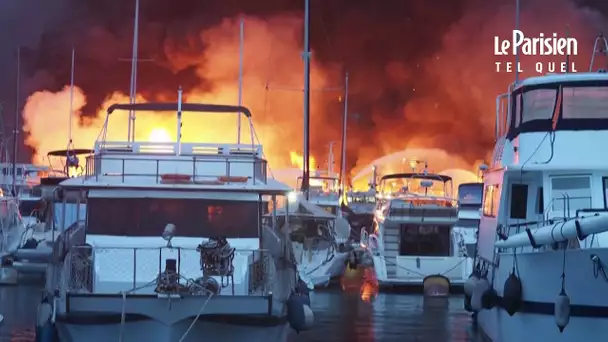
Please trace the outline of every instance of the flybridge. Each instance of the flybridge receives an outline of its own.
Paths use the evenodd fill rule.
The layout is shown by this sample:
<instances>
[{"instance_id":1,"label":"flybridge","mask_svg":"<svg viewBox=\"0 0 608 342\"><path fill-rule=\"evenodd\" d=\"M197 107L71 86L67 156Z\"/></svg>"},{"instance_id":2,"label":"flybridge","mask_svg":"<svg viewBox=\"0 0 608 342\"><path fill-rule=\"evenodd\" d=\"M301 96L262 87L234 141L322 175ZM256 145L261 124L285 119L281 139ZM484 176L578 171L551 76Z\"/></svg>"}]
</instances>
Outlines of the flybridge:
<instances>
[{"instance_id":1,"label":"flybridge","mask_svg":"<svg viewBox=\"0 0 608 342\"><path fill-rule=\"evenodd\" d=\"M244 115L251 121L251 112L246 107L220 105L181 103L182 93L180 88L177 103L160 103L116 104L109 107L101 138L95 145L94 154L88 158L84 178L98 180L101 175L106 181L117 180L124 184L128 180L141 182L143 179L156 180L152 183L165 183L168 174L188 177L188 184L210 185L233 184L267 184L267 163L263 158L262 146L253 144L253 136L250 144L181 143L182 111L217 113L235 113ZM156 112L161 111L175 111L177 115L177 141L168 143L150 142L122 142L106 141L109 117L116 110Z\"/></svg>"}]
</instances>

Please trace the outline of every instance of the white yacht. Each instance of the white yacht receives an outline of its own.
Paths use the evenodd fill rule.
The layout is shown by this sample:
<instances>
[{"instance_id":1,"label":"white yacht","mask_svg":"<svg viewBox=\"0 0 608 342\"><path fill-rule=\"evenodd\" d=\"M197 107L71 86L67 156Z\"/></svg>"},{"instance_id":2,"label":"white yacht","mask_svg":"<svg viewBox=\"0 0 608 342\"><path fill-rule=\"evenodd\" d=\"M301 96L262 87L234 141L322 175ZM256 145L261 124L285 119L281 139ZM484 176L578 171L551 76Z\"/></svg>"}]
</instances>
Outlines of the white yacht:
<instances>
[{"instance_id":1,"label":"white yacht","mask_svg":"<svg viewBox=\"0 0 608 342\"><path fill-rule=\"evenodd\" d=\"M19 208L25 227L20 237L19 248L5 257L2 264L4 268L3 282L17 282L19 274L35 274L44 275L46 271L48 262L52 256L54 242L64 229L68 228L76 223L76 205L72 203L63 204L57 200L54 192L60 182L67 179L71 169L77 169L84 170L79 165L77 156L93 154L92 150L75 149L50 151L47 155L51 167L30 167L21 172L17 171L17 175L24 174L23 179L19 183ZM87 207L83 204L78 207L80 217L84 217ZM60 170L52 168L52 160L61 162L62 166ZM73 156L71 167L68 162L69 156ZM58 218L62 218L61 222Z\"/></svg>"},{"instance_id":2,"label":"white yacht","mask_svg":"<svg viewBox=\"0 0 608 342\"><path fill-rule=\"evenodd\" d=\"M454 224L453 233L458 242L461 253L469 258L466 263L466 268L465 272L471 272L473 269L473 262L476 255L477 237L480 218L480 211L482 204L483 183L464 183L459 185L458 190L458 221Z\"/></svg>"},{"instance_id":3,"label":"white yacht","mask_svg":"<svg viewBox=\"0 0 608 342\"><path fill-rule=\"evenodd\" d=\"M466 257L459 249L458 242L453 233L453 226L458 220L456 199L452 197L452 180L449 176L429 173L425 162L411 161L412 172L385 175L381 178L378 189L373 232L367 237L362 239L362 245L372 253L375 271L380 285L422 285L427 277L441 276L454 285L462 285L467 275L465 268ZM418 168L422 163L425 168Z\"/></svg>"},{"instance_id":4,"label":"white yacht","mask_svg":"<svg viewBox=\"0 0 608 342\"><path fill-rule=\"evenodd\" d=\"M376 168L374 165L371 170L373 170L371 179L369 183L369 187L367 191L356 191L352 190L347 192L346 201L346 205L343 209L343 214L347 219L351 228L351 239L353 242L360 243L361 238L373 233L372 229L373 223L374 213L376 205L376 191L377 175Z\"/></svg>"},{"instance_id":5,"label":"white yacht","mask_svg":"<svg viewBox=\"0 0 608 342\"><path fill-rule=\"evenodd\" d=\"M115 111L177 111L177 142L165 143L96 141L93 156L87 158L84 175L62 181L56 193L63 203L86 204L86 217L79 217L76 224L66 230L56 244L54 262L47 275L47 294L38 311L39 333L57 333L60 341L147 341L154 342L215 340L228 342L253 341L286 341L290 325L298 331L310 326L312 314L306 293L300 291L290 245L276 225L277 197L286 199L291 188L267 177L267 162L263 158L261 145L198 143L181 143L182 112L242 113L250 119L252 113L245 107L183 103L180 89L177 103L113 104L108 110L108 117ZM263 225L262 217L269 209L274 215ZM273 207L268 208L265 195Z\"/></svg>"},{"instance_id":6,"label":"white yacht","mask_svg":"<svg viewBox=\"0 0 608 342\"><path fill-rule=\"evenodd\" d=\"M23 244L23 234L25 231L25 225L19 213L18 199L11 196L0 196L0 229L2 234L0 244L0 258L4 266L6 257L18 249ZM2 271L0 278L3 278L4 274Z\"/></svg>"},{"instance_id":7,"label":"white yacht","mask_svg":"<svg viewBox=\"0 0 608 342\"><path fill-rule=\"evenodd\" d=\"M523 79L498 98L496 140L492 162L484 176L483 212L480 223L478 253L481 265L471 279L471 306L477 313L478 324L493 342L523 342L542 341L565 342L584 341L597 342L606 340L608 328L605 324L608 314L608 279L606 270L608 263L608 163L600 152L604 142L608 142L608 73L602 72L555 74Z\"/></svg>"},{"instance_id":8,"label":"white yacht","mask_svg":"<svg viewBox=\"0 0 608 342\"><path fill-rule=\"evenodd\" d=\"M348 253L346 246L337 236L337 232L349 230L348 222L342 218L337 218L330 213L307 201L300 196L297 201L291 203L289 207L290 227L289 234L300 278L305 282L309 289L328 286L331 280L337 278L343 274ZM284 211L280 211L278 216L283 216Z\"/></svg>"}]
</instances>

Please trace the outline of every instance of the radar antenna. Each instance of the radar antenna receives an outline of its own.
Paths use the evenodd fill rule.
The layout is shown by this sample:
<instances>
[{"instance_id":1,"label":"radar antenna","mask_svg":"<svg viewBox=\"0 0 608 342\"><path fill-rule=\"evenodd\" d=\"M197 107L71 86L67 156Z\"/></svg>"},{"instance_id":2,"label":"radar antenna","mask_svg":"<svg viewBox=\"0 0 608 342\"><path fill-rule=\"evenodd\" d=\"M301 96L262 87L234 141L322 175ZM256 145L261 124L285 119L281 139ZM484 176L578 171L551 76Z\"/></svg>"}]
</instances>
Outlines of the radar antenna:
<instances>
[{"instance_id":1,"label":"radar antenna","mask_svg":"<svg viewBox=\"0 0 608 342\"><path fill-rule=\"evenodd\" d=\"M599 54L605 57L608 57L608 41L601 31L600 33L596 38L594 44L593 51L589 68L589 72L593 72L593 69L595 62L596 55ZM597 71L600 72L606 72L606 68L598 68Z\"/></svg>"}]
</instances>

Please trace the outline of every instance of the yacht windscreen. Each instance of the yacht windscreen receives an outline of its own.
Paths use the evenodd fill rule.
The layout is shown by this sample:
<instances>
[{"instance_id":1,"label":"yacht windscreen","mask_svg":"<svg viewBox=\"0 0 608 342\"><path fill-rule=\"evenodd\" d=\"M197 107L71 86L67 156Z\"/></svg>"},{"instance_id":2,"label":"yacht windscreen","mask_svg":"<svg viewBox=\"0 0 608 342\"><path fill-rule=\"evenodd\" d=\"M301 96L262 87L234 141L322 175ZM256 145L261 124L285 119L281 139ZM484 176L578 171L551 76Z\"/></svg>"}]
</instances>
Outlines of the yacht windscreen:
<instances>
[{"instance_id":1,"label":"yacht windscreen","mask_svg":"<svg viewBox=\"0 0 608 342\"><path fill-rule=\"evenodd\" d=\"M471 184L461 184L458 189L458 194L459 204L462 205L473 206L477 206L481 207L482 203L483 184L479 183L475 183Z\"/></svg>"},{"instance_id":2,"label":"yacht windscreen","mask_svg":"<svg viewBox=\"0 0 608 342\"><path fill-rule=\"evenodd\" d=\"M258 237L258 220L260 209L258 202L199 199L171 199L93 198L89 198L87 205L88 213L87 234L127 236L161 236L165 226L169 223L175 224L177 228L177 237L213 237L222 236L228 238L253 238Z\"/></svg>"},{"instance_id":3,"label":"yacht windscreen","mask_svg":"<svg viewBox=\"0 0 608 342\"><path fill-rule=\"evenodd\" d=\"M24 199L19 201L19 210L21 215L24 216L28 216L33 215L35 211L40 209L41 207L42 209L42 204L40 199Z\"/></svg>"},{"instance_id":4,"label":"yacht windscreen","mask_svg":"<svg viewBox=\"0 0 608 342\"><path fill-rule=\"evenodd\" d=\"M513 98L512 106L517 116L511 123L515 130L510 133L511 138L519 133L526 132L546 131L552 128L555 115L559 115L559 119L555 124L555 130L596 130L605 129L606 121L598 122L593 120L608 120L608 81L599 82L559 83L544 85L540 88L521 88Z\"/></svg>"},{"instance_id":5,"label":"yacht windscreen","mask_svg":"<svg viewBox=\"0 0 608 342\"><path fill-rule=\"evenodd\" d=\"M608 119L608 86L604 86L600 87L563 87L563 119Z\"/></svg>"},{"instance_id":6,"label":"yacht windscreen","mask_svg":"<svg viewBox=\"0 0 608 342\"><path fill-rule=\"evenodd\" d=\"M401 178L392 178L383 180L383 183L381 192L386 195L397 193L413 193L421 195L444 197L450 197L450 188L445 182L440 179L421 178L411 177L405 177ZM429 182L429 180L433 182L431 186L424 186L425 182Z\"/></svg>"}]
</instances>

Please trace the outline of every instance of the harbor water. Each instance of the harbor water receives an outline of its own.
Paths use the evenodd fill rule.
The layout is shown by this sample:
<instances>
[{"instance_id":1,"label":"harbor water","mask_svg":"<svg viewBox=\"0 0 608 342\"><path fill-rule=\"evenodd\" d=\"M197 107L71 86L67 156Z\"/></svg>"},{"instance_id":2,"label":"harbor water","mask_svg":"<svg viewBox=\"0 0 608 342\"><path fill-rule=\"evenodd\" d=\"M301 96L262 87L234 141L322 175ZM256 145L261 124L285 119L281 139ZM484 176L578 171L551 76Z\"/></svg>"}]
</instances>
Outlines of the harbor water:
<instances>
[{"instance_id":1,"label":"harbor water","mask_svg":"<svg viewBox=\"0 0 608 342\"><path fill-rule=\"evenodd\" d=\"M419 341L438 342L475 342L480 341L471 330L470 314L463 310L463 300L461 296L454 296L448 299L431 298L426 300L423 296L387 293L382 293L374 300L370 302L362 301L358 293L347 293L332 289L325 291L318 291L312 294L312 306L315 313L315 326L313 330L293 336L289 342L415 342ZM5 321L0 330L0 342L34 342L34 325L37 305L41 298L41 289L36 286L25 286L21 285L0 287L0 314L4 315Z\"/></svg>"}]
</instances>

